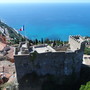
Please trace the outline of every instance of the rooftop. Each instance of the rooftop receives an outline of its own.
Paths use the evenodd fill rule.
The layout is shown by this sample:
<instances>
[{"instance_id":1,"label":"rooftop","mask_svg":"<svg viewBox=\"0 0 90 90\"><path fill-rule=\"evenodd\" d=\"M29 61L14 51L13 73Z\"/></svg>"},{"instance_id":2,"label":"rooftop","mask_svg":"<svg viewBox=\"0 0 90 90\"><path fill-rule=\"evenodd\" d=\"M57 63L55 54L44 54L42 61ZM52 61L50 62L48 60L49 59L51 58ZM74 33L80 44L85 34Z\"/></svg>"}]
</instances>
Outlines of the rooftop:
<instances>
[{"instance_id":1,"label":"rooftop","mask_svg":"<svg viewBox=\"0 0 90 90\"><path fill-rule=\"evenodd\" d=\"M2 51L6 46L7 45L1 42L0 43L0 51Z\"/></svg>"},{"instance_id":2,"label":"rooftop","mask_svg":"<svg viewBox=\"0 0 90 90\"><path fill-rule=\"evenodd\" d=\"M41 45L33 46L33 51L35 51L39 53L52 52L56 52L53 48L46 44Z\"/></svg>"},{"instance_id":3,"label":"rooftop","mask_svg":"<svg viewBox=\"0 0 90 90\"><path fill-rule=\"evenodd\" d=\"M50 46L46 44L44 44L29 46L28 40L27 42L21 42L18 47L18 48L15 49L15 56L16 54L18 55L22 55L26 54L24 55L31 53L35 51L38 53L42 53L51 52L72 52L81 48L81 43L85 40L80 36L70 36L69 39L69 43L68 44L64 44L64 43L59 45L58 47L58 45L54 46Z\"/></svg>"}]
</instances>

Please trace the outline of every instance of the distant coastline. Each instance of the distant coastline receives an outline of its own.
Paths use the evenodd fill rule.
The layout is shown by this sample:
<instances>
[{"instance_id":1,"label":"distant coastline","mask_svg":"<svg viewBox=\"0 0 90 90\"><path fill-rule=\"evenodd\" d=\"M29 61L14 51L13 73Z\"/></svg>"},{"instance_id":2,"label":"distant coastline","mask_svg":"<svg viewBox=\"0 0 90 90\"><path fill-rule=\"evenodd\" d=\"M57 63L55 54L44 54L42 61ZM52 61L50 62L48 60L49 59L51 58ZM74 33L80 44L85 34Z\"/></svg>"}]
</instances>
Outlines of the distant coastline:
<instances>
[{"instance_id":1,"label":"distant coastline","mask_svg":"<svg viewBox=\"0 0 90 90\"><path fill-rule=\"evenodd\" d=\"M71 35L75 35L90 36L90 11L89 13L90 8L90 4L85 3L81 4L58 4L54 3L56 4L16 4L18 5L11 4L13 5L6 4L0 5L0 19L2 19L5 23L14 28L17 30L21 28L23 24L24 26L25 24L25 32L18 32L20 33L24 36L26 31L26 36L30 39L38 39L45 38L56 39L60 39L66 41L68 40L68 36ZM17 10L18 8L18 12Z\"/></svg>"}]
</instances>

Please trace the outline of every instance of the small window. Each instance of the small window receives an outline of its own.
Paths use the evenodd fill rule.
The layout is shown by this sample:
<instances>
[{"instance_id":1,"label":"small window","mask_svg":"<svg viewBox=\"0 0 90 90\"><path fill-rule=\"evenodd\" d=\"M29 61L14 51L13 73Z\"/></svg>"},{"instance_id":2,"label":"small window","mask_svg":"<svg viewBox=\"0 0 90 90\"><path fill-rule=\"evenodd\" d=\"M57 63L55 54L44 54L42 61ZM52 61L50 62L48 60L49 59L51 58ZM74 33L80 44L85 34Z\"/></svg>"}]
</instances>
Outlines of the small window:
<instances>
[{"instance_id":1,"label":"small window","mask_svg":"<svg viewBox=\"0 0 90 90\"><path fill-rule=\"evenodd\" d=\"M89 58L90 60L90 57Z\"/></svg>"},{"instance_id":2,"label":"small window","mask_svg":"<svg viewBox=\"0 0 90 90\"><path fill-rule=\"evenodd\" d=\"M84 59L87 59L87 57L84 57Z\"/></svg>"}]
</instances>

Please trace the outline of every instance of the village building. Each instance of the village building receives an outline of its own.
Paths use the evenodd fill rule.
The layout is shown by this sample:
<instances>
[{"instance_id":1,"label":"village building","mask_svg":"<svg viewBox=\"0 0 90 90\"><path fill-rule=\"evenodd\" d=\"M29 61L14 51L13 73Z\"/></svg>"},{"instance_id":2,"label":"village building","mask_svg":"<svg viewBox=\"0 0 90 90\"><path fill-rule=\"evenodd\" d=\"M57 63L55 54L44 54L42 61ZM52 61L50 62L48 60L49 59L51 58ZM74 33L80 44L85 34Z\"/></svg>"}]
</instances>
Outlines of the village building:
<instances>
[{"instance_id":1,"label":"village building","mask_svg":"<svg viewBox=\"0 0 90 90\"><path fill-rule=\"evenodd\" d=\"M84 54L83 57L83 64L88 65L90 65L90 55L88 55Z\"/></svg>"}]
</instances>

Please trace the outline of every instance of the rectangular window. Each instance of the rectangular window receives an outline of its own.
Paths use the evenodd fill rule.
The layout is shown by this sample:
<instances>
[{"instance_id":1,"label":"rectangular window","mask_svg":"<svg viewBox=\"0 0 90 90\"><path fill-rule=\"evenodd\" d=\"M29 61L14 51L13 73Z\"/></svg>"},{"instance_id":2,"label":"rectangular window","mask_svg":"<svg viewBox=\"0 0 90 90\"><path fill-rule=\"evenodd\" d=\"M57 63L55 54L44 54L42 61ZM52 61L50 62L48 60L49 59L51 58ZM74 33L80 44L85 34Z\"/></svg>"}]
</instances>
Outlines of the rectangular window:
<instances>
[{"instance_id":1,"label":"rectangular window","mask_svg":"<svg viewBox=\"0 0 90 90\"><path fill-rule=\"evenodd\" d=\"M87 59L87 57L84 57L84 59Z\"/></svg>"}]
</instances>

